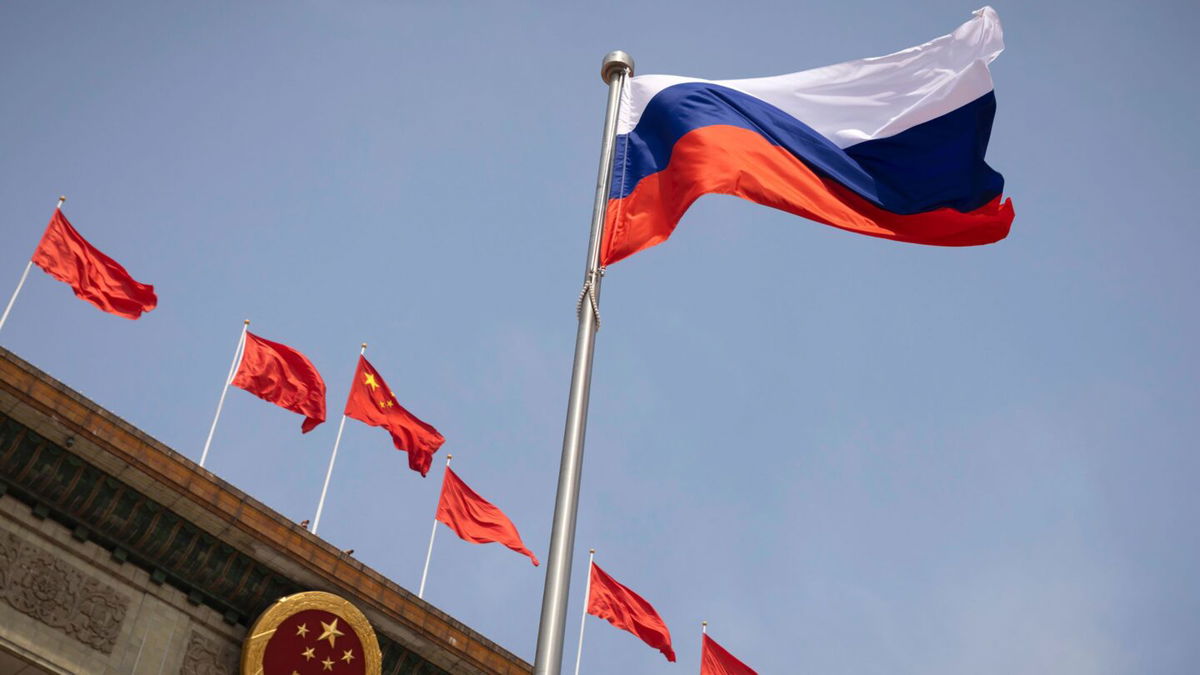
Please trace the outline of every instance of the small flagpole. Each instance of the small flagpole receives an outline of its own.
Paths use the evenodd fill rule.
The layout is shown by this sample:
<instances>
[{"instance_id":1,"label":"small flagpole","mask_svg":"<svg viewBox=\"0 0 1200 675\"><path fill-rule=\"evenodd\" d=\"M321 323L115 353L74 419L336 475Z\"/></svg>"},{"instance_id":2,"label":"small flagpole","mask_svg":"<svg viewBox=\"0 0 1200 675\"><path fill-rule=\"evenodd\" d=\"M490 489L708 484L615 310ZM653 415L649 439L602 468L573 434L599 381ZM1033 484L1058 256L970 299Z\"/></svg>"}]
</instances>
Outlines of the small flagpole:
<instances>
[{"instance_id":1,"label":"small flagpole","mask_svg":"<svg viewBox=\"0 0 1200 675\"><path fill-rule=\"evenodd\" d=\"M343 414L339 426L335 442L317 509L312 528L312 533L316 535L321 517L326 495L341 439L347 415ZM361 344L360 356L364 356L367 343L365 342ZM358 383L352 383L355 387Z\"/></svg>"},{"instance_id":2,"label":"small flagpole","mask_svg":"<svg viewBox=\"0 0 1200 675\"><path fill-rule=\"evenodd\" d=\"M419 588L418 597L423 599L423 594L425 587L430 564L433 547L437 529L438 521L435 516L425 563ZM445 467L448 470L453 454L447 454ZM445 481L445 475L444 473L443 486Z\"/></svg>"},{"instance_id":3,"label":"small flagpole","mask_svg":"<svg viewBox=\"0 0 1200 675\"><path fill-rule=\"evenodd\" d=\"M589 549L589 557L587 581L585 585L585 591L582 615L580 625L580 633L577 651L577 659L575 669L575 675L579 675L581 662L584 632L586 622L587 610L590 599L590 591L591 571L594 559L595 549Z\"/></svg>"},{"instance_id":4,"label":"small flagpole","mask_svg":"<svg viewBox=\"0 0 1200 675\"><path fill-rule=\"evenodd\" d=\"M706 635L708 622L706 621L702 621L702 635Z\"/></svg>"},{"instance_id":5,"label":"small flagpole","mask_svg":"<svg viewBox=\"0 0 1200 675\"><path fill-rule=\"evenodd\" d=\"M235 350L235 354L219 400L215 415L202 452L199 466L204 467L209 448L220 416L228 389L243 355L247 331L250 320L246 319Z\"/></svg>"},{"instance_id":6,"label":"small flagpole","mask_svg":"<svg viewBox=\"0 0 1200 675\"><path fill-rule=\"evenodd\" d=\"M6 307L2 315L0 315L0 330L2 330L14 304L28 276L33 264L32 255L20 278L19 282ZM56 206L56 210L60 210L67 197L61 195Z\"/></svg>"},{"instance_id":7,"label":"small flagpole","mask_svg":"<svg viewBox=\"0 0 1200 675\"><path fill-rule=\"evenodd\" d=\"M612 168L616 143L617 117L623 88L634 69L633 59L623 51L613 51L605 56L601 71L602 79L609 88L586 265L584 287L579 303L577 334L549 550L535 656L535 675L559 675L561 671L577 513L595 341L599 325L598 307L601 281L600 251L612 177Z\"/></svg>"}]
</instances>

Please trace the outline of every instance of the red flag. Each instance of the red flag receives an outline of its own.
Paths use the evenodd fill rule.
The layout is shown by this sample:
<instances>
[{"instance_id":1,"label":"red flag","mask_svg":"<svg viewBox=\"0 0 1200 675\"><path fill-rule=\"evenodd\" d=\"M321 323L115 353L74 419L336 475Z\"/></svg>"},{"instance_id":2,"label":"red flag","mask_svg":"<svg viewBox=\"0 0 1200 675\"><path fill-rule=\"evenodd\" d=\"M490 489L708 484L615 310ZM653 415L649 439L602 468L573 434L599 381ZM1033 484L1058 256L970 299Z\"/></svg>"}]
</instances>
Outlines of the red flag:
<instances>
[{"instance_id":1,"label":"red flag","mask_svg":"<svg viewBox=\"0 0 1200 675\"><path fill-rule=\"evenodd\" d=\"M302 425L302 432L307 433L326 420L325 394L326 386L318 371L304 355L291 347L264 339L247 331L243 355L239 368L231 384L286 409L307 416Z\"/></svg>"},{"instance_id":2,"label":"red flag","mask_svg":"<svg viewBox=\"0 0 1200 675\"><path fill-rule=\"evenodd\" d=\"M675 654L672 648L669 630L652 606L639 595L617 582L592 562L590 576L590 587L587 608L587 613L609 621L612 625L635 634L647 644L660 650L669 662L676 662Z\"/></svg>"},{"instance_id":3,"label":"red flag","mask_svg":"<svg viewBox=\"0 0 1200 675\"><path fill-rule=\"evenodd\" d=\"M417 418L399 404L397 399L378 372L361 354L344 412L347 416L373 426L382 427L390 433L395 447L408 453L409 466L423 476L428 474L433 454L441 447L445 439L435 428Z\"/></svg>"},{"instance_id":4,"label":"red flag","mask_svg":"<svg viewBox=\"0 0 1200 675\"><path fill-rule=\"evenodd\" d=\"M525 547L517 529L502 511L478 495L447 466L435 519L451 527L462 540L474 543L499 543L530 558L534 566L538 566L539 562L535 555Z\"/></svg>"},{"instance_id":5,"label":"red flag","mask_svg":"<svg viewBox=\"0 0 1200 675\"><path fill-rule=\"evenodd\" d=\"M701 675L757 675L756 671L747 666L728 652L704 633L702 640Z\"/></svg>"},{"instance_id":6,"label":"red flag","mask_svg":"<svg viewBox=\"0 0 1200 675\"><path fill-rule=\"evenodd\" d=\"M157 306L157 299L153 286L136 282L123 267L90 244L72 227L60 209L56 209L31 260L53 277L71 286L76 296L91 303L102 310L130 319L136 319Z\"/></svg>"}]
</instances>

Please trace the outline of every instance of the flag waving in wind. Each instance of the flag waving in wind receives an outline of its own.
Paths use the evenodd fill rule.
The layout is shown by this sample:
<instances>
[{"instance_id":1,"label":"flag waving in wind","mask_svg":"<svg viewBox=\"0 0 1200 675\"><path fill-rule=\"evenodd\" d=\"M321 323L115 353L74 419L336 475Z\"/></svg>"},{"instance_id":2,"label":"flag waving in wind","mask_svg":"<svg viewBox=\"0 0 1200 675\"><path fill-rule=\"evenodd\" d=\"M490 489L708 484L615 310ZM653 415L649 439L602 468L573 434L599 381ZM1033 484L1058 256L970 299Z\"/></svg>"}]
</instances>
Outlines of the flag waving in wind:
<instances>
[{"instance_id":1,"label":"flag waving in wind","mask_svg":"<svg viewBox=\"0 0 1200 675\"><path fill-rule=\"evenodd\" d=\"M152 285L144 284L133 279L124 267L94 247L75 230L60 209L56 209L32 258L32 262L57 279L71 286L76 296L93 304L101 310L130 319L138 319L142 313L153 310L157 305L157 298Z\"/></svg>"},{"instance_id":2,"label":"flag waving in wind","mask_svg":"<svg viewBox=\"0 0 1200 675\"><path fill-rule=\"evenodd\" d=\"M1012 202L1002 199L1003 178L983 161L997 104L988 67L1004 48L1001 24L995 11L986 6L953 33L896 53L781 76L721 81L662 75L636 76L623 91L618 120L614 165L601 256L606 265L667 240L688 207L704 193L729 194L862 234L920 244L962 246L992 243L1007 236L1013 217Z\"/></svg>"},{"instance_id":3,"label":"flag waving in wind","mask_svg":"<svg viewBox=\"0 0 1200 675\"><path fill-rule=\"evenodd\" d=\"M675 662L676 658L671 643L670 633L666 625L651 605L639 595L616 581L592 562L590 569L589 591L587 601L587 613L606 620L616 627L631 632L648 645L661 651L668 661Z\"/></svg>"},{"instance_id":4,"label":"flag waving in wind","mask_svg":"<svg viewBox=\"0 0 1200 675\"><path fill-rule=\"evenodd\" d=\"M247 331L242 359L231 385L241 388L271 403L305 416L301 432L307 433L326 420L325 383L314 365L300 352L286 345L267 340Z\"/></svg>"},{"instance_id":5,"label":"flag waving in wind","mask_svg":"<svg viewBox=\"0 0 1200 675\"><path fill-rule=\"evenodd\" d=\"M435 428L419 419L399 404L397 399L378 372L361 354L344 412L346 416L373 426L381 427L389 432L397 449L407 452L410 468L425 476L430 468L433 454L441 447L445 439Z\"/></svg>"},{"instance_id":6,"label":"flag waving in wind","mask_svg":"<svg viewBox=\"0 0 1200 675\"><path fill-rule=\"evenodd\" d=\"M757 675L757 673L732 655L705 633L702 638L701 675Z\"/></svg>"},{"instance_id":7,"label":"flag waving in wind","mask_svg":"<svg viewBox=\"0 0 1200 675\"><path fill-rule=\"evenodd\" d=\"M468 486L447 466L435 519L450 527L463 540L474 543L499 543L516 552L529 557L535 567L539 565L538 559L524 544L516 528L502 511L481 497Z\"/></svg>"}]
</instances>

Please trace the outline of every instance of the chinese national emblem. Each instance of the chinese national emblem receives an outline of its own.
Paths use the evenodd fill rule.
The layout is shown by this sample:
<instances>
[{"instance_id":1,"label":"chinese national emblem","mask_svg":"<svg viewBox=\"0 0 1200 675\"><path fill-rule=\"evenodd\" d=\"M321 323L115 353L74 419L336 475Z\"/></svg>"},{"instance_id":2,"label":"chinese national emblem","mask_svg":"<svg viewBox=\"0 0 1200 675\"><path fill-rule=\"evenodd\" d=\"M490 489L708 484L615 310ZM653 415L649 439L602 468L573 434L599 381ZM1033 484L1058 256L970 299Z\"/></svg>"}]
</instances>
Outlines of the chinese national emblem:
<instances>
[{"instance_id":1,"label":"chinese national emblem","mask_svg":"<svg viewBox=\"0 0 1200 675\"><path fill-rule=\"evenodd\" d=\"M326 672L341 675L380 675L381 655L375 634L368 621L357 608L338 596L321 592L306 592L282 598L264 612L251 628L243 648L242 675L319 675Z\"/></svg>"}]
</instances>

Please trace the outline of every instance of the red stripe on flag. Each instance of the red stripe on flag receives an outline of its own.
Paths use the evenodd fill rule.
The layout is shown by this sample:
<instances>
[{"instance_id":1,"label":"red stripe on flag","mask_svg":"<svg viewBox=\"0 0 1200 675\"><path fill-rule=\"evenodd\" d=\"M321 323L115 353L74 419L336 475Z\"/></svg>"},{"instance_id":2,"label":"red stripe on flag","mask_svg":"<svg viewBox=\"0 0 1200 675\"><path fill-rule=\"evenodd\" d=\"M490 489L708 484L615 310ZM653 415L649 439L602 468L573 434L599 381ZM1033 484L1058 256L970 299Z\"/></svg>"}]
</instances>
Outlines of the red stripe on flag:
<instances>
[{"instance_id":1,"label":"red stripe on flag","mask_svg":"<svg viewBox=\"0 0 1200 675\"><path fill-rule=\"evenodd\" d=\"M965 213L946 208L905 216L883 210L834 181L821 178L797 157L750 130L717 124L694 130L682 137L674 147L667 168L642 179L629 196L608 202L601 256L603 264L610 264L667 240L690 205L703 194L715 193L732 195L853 232L910 243L947 246L967 246L991 243L1007 237L1014 215L1011 201L998 197L979 209Z\"/></svg>"}]
</instances>

